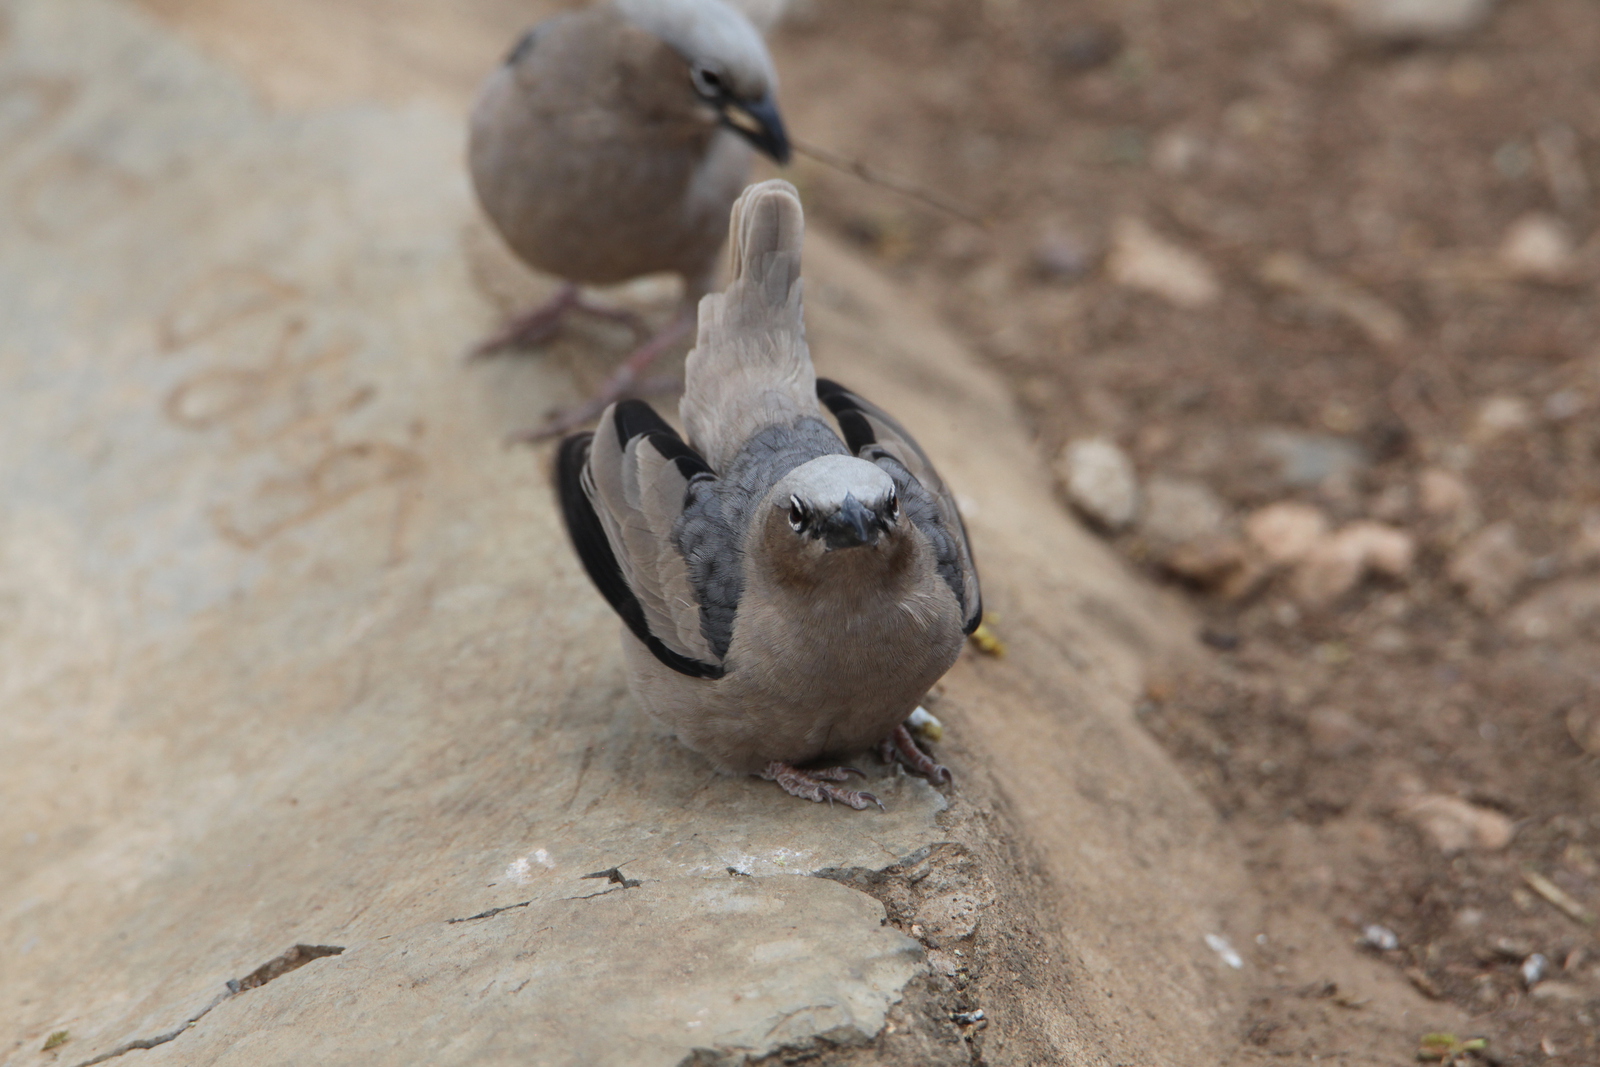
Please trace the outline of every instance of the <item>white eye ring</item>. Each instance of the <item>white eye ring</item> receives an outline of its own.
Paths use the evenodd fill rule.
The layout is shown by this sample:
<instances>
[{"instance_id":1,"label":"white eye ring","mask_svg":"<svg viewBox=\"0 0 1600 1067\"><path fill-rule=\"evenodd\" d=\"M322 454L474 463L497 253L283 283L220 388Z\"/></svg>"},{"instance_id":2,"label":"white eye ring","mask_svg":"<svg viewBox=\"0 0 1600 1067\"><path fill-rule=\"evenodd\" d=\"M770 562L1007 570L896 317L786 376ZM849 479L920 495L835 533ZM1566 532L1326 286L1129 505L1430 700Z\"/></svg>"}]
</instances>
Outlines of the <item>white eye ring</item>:
<instances>
[{"instance_id":1,"label":"white eye ring","mask_svg":"<svg viewBox=\"0 0 1600 1067\"><path fill-rule=\"evenodd\" d=\"M727 92L722 76L707 66L694 66L691 73L694 86L698 94L706 99L715 101L724 98Z\"/></svg>"},{"instance_id":2,"label":"white eye ring","mask_svg":"<svg viewBox=\"0 0 1600 1067\"><path fill-rule=\"evenodd\" d=\"M888 501L888 517L891 522L897 522L900 516L900 504L897 493L892 491Z\"/></svg>"},{"instance_id":3,"label":"white eye ring","mask_svg":"<svg viewBox=\"0 0 1600 1067\"><path fill-rule=\"evenodd\" d=\"M798 533L805 529L808 519L804 505L797 496L791 495L790 504L788 513L789 523L792 529Z\"/></svg>"}]
</instances>

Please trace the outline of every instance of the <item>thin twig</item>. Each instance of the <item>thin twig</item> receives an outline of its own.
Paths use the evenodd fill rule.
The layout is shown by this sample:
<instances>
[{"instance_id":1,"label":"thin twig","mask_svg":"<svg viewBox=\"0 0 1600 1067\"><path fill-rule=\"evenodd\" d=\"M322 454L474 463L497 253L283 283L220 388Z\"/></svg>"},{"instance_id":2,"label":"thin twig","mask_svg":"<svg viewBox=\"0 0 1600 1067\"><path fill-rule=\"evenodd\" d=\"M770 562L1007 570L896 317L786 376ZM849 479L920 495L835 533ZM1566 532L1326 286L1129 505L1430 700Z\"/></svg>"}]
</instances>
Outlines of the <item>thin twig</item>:
<instances>
[{"instance_id":1,"label":"thin twig","mask_svg":"<svg viewBox=\"0 0 1600 1067\"><path fill-rule=\"evenodd\" d=\"M1524 881L1546 901L1580 924L1593 926L1596 922L1596 917L1581 904L1541 874L1525 867L1521 872Z\"/></svg>"},{"instance_id":2,"label":"thin twig","mask_svg":"<svg viewBox=\"0 0 1600 1067\"><path fill-rule=\"evenodd\" d=\"M909 183L874 170L861 161L850 159L814 145L791 139L791 145L795 152L852 175L868 183L882 186L925 205L981 228L988 229L990 222L960 206Z\"/></svg>"}]
</instances>

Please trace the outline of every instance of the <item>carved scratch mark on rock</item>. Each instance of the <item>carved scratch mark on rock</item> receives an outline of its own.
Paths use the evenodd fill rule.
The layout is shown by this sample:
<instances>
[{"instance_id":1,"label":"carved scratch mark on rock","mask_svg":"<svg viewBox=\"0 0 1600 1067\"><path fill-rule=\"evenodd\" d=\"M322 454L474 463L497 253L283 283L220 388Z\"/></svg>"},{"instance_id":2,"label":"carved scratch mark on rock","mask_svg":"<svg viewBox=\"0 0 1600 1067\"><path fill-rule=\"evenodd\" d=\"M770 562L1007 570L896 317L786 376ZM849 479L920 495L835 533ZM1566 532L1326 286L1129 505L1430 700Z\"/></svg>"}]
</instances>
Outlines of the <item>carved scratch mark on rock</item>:
<instances>
[{"instance_id":1,"label":"carved scratch mark on rock","mask_svg":"<svg viewBox=\"0 0 1600 1067\"><path fill-rule=\"evenodd\" d=\"M133 201L148 189L147 181L107 161L76 150L52 154L18 182L14 198L21 210L22 228L38 240L56 240L97 227L129 210Z\"/></svg>"},{"instance_id":2,"label":"carved scratch mark on rock","mask_svg":"<svg viewBox=\"0 0 1600 1067\"><path fill-rule=\"evenodd\" d=\"M159 348L166 353L172 353L213 335L229 326L256 315L278 310L303 297L304 293L293 285L257 269L246 267L221 267L211 271L179 295L161 318L157 332Z\"/></svg>"},{"instance_id":3,"label":"carved scratch mark on rock","mask_svg":"<svg viewBox=\"0 0 1600 1067\"><path fill-rule=\"evenodd\" d=\"M245 549L256 549L279 534L309 521L369 489L401 483L419 476L424 466L418 454L386 443L364 442L333 448L308 471L263 481L250 500L236 506L225 505L212 509L213 524L223 537Z\"/></svg>"},{"instance_id":4,"label":"carved scratch mark on rock","mask_svg":"<svg viewBox=\"0 0 1600 1067\"><path fill-rule=\"evenodd\" d=\"M290 435L329 429L340 417L362 407L377 395L371 385L351 385L338 381L334 371L359 349L359 342L348 338L305 343L308 325L301 316L289 316L272 323L255 324L254 335L238 337L240 344L260 343L263 335L269 337L270 356L259 366L206 367L172 388L162 406L168 419L182 428L203 432L218 428L229 428L236 442L246 447L279 441Z\"/></svg>"},{"instance_id":5,"label":"carved scratch mark on rock","mask_svg":"<svg viewBox=\"0 0 1600 1067\"><path fill-rule=\"evenodd\" d=\"M18 75L0 81L0 99L6 103L0 113L0 143L10 150L42 134L55 124L77 98L80 91L80 85L71 79L45 75Z\"/></svg>"}]
</instances>

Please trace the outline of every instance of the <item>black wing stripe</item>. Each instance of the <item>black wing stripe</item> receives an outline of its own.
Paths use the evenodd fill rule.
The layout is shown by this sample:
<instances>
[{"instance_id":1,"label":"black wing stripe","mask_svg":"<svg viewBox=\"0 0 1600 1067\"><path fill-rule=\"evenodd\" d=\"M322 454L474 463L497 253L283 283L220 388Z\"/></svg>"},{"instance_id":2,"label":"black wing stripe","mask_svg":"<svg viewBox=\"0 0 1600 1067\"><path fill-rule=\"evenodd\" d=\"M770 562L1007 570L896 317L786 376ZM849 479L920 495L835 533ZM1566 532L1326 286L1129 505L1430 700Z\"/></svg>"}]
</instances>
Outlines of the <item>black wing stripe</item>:
<instances>
[{"instance_id":1,"label":"black wing stripe","mask_svg":"<svg viewBox=\"0 0 1600 1067\"><path fill-rule=\"evenodd\" d=\"M846 445L852 453L859 454L866 446L876 443L877 439L869 420L857 405L855 396L838 383L828 379L818 378L816 384L817 397L833 414L844 436Z\"/></svg>"},{"instance_id":2,"label":"black wing stripe","mask_svg":"<svg viewBox=\"0 0 1600 1067\"><path fill-rule=\"evenodd\" d=\"M617 403L613 415L613 422L618 441L619 447L625 450L628 442L637 436L645 434L664 434L682 443L674 429L647 402L637 399L627 399Z\"/></svg>"},{"instance_id":3,"label":"black wing stripe","mask_svg":"<svg viewBox=\"0 0 1600 1067\"><path fill-rule=\"evenodd\" d=\"M662 457L674 463L682 476L688 481L698 474L713 474L712 470L702 457L678 437L676 433L670 431L664 432L652 432L647 435L646 440Z\"/></svg>"},{"instance_id":4,"label":"black wing stripe","mask_svg":"<svg viewBox=\"0 0 1600 1067\"><path fill-rule=\"evenodd\" d=\"M637 399L629 399L618 403L613 417L619 445L625 452L630 441L642 434L663 458L673 462L686 481L698 474L714 474L709 466L648 403Z\"/></svg>"},{"instance_id":5,"label":"black wing stripe","mask_svg":"<svg viewBox=\"0 0 1600 1067\"><path fill-rule=\"evenodd\" d=\"M660 662L677 672L695 678L715 679L723 676L725 668L684 656L668 648L648 627L643 607L627 584L600 519L582 485L583 470L587 463L592 433L584 433L567 437L562 443L557 455L556 481L565 524L576 553L594 584L632 632Z\"/></svg>"}]
</instances>

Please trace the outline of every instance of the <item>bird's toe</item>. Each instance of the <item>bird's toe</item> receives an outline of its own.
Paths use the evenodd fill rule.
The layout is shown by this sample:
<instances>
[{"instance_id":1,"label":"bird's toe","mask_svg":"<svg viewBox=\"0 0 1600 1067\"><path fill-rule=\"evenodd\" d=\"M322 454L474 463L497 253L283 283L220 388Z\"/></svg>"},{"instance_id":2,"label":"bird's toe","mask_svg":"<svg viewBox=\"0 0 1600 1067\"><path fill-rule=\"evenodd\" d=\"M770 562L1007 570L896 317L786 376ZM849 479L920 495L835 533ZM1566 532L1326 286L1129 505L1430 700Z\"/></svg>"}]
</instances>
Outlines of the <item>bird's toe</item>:
<instances>
[{"instance_id":1,"label":"bird's toe","mask_svg":"<svg viewBox=\"0 0 1600 1067\"><path fill-rule=\"evenodd\" d=\"M873 793L845 788L831 783L847 780L851 773L866 776L854 768L836 767L810 771L805 771L774 760L766 766L760 777L775 782L790 795L815 802L842 803L856 810L863 810L871 804L886 812L885 806Z\"/></svg>"}]
</instances>

